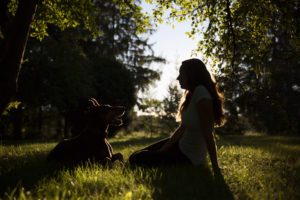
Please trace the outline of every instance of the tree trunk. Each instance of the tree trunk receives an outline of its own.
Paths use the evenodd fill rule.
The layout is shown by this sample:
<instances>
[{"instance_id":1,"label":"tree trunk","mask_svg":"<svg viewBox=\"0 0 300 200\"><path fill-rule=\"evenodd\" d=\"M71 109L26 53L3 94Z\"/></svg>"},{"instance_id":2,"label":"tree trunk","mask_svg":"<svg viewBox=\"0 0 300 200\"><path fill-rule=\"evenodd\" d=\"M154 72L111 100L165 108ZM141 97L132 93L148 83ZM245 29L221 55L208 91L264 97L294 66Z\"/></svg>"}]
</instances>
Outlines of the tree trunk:
<instances>
[{"instance_id":1,"label":"tree trunk","mask_svg":"<svg viewBox=\"0 0 300 200\"><path fill-rule=\"evenodd\" d=\"M37 8L38 0L20 0L18 6L18 8L11 27L7 31L1 45L0 50L0 114L1 114L11 99L15 95L17 88L17 82L20 69L29 33L29 29L35 13Z\"/></svg>"},{"instance_id":2,"label":"tree trunk","mask_svg":"<svg viewBox=\"0 0 300 200\"><path fill-rule=\"evenodd\" d=\"M12 112L13 131L13 139L20 140L18 139L22 139L22 129L23 125L22 118L22 108L20 107L16 109Z\"/></svg>"},{"instance_id":3,"label":"tree trunk","mask_svg":"<svg viewBox=\"0 0 300 200\"><path fill-rule=\"evenodd\" d=\"M38 132L37 130L38 137L42 136L43 138L42 134L43 134L42 130L43 126L43 115L42 111L41 106L38 106L38 117L37 122Z\"/></svg>"},{"instance_id":4,"label":"tree trunk","mask_svg":"<svg viewBox=\"0 0 300 200\"><path fill-rule=\"evenodd\" d=\"M64 120L65 121L64 126L64 133L63 138L68 138L69 137L70 129L70 123L69 118L68 120L66 116Z\"/></svg>"},{"instance_id":5,"label":"tree trunk","mask_svg":"<svg viewBox=\"0 0 300 200\"><path fill-rule=\"evenodd\" d=\"M1 30L0 30L3 34L4 30L6 30L6 26L9 20L8 15L7 4L8 6L9 0L1 0L0 3L0 26Z\"/></svg>"}]
</instances>

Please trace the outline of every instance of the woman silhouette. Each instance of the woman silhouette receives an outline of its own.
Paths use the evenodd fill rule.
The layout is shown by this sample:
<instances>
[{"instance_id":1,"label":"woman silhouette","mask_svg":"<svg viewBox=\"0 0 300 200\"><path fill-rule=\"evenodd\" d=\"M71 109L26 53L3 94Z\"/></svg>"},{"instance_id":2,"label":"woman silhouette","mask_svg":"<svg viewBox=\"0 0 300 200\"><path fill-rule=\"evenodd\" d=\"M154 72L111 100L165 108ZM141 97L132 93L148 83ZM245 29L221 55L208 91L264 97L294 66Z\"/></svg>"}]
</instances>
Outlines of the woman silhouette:
<instances>
[{"instance_id":1,"label":"woman silhouette","mask_svg":"<svg viewBox=\"0 0 300 200\"><path fill-rule=\"evenodd\" d=\"M185 91L182 102L179 107L178 112L177 119L181 120L181 124L176 130L171 137L162 140L132 154L129 159L129 162L133 164L140 165L152 166L164 164L182 164L205 165L207 152L208 152L215 172L219 171L219 167L215 142L213 135L213 129L214 125L223 125L225 118L223 107L223 98L219 91L216 83L202 61L198 59L190 59L182 62L177 79L179 81L181 88L186 90Z\"/></svg>"}]
</instances>

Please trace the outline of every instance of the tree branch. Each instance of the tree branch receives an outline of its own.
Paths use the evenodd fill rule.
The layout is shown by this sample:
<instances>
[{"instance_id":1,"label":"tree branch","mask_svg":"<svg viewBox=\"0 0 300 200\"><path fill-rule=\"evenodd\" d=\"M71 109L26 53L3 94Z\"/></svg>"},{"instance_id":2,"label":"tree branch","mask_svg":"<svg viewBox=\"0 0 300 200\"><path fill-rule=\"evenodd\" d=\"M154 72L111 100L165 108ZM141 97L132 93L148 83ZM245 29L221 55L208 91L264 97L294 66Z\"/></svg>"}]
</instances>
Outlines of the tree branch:
<instances>
[{"instance_id":1,"label":"tree branch","mask_svg":"<svg viewBox=\"0 0 300 200\"><path fill-rule=\"evenodd\" d=\"M234 62L235 62L236 46L236 41L235 43L236 38L233 27L233 23L230 7L230 0L227 0L226 3L226 8L228 24L230 32L230 34L232 38L232 53L231 66L233 70L235 67Z\"/></svg>"}]
</instances>

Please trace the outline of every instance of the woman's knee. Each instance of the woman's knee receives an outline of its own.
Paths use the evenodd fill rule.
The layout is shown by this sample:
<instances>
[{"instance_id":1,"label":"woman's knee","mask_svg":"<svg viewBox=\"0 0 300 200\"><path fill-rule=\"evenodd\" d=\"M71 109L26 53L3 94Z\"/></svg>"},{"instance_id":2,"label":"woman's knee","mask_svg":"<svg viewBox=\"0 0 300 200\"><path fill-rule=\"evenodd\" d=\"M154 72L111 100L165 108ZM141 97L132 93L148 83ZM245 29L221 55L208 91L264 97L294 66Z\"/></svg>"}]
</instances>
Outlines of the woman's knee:
<instances>
[{"instance_id":1,"label":"woman's knee","mask_svg":"<svg viewBox=\"0 0 300 200\"><path fill-rule=\"evenodd\" d=\"M141 157L142 151L138 151L133 153L132 153L129 158L129 163L132 164L138 164L140 161L142 157L142 155Z\"/></svg>"},{"instance_id":2,"label":"woman's knee","mask_svg":"<svg viewBox=\"0 0 300 200\"><path fill-rule=\"evenodd\" d=\"M129 163L132 164L135 162L135 156L136 158L135 153L134 153L130 155L129 159Z\"/></svg>"},{"instance_id":3,"label":"woman's knee","mask_svg":"<svg viewBox=\"0 0 300 200\"><path fill-rule=\"evenodd\" d=\"M151 163L153 159L153 154L154 152L146 150L143 150L136 152L132 154L129 158L129 163L131 164L142 165L146 165L150 162Z\"/></svg>"}]
</instances>

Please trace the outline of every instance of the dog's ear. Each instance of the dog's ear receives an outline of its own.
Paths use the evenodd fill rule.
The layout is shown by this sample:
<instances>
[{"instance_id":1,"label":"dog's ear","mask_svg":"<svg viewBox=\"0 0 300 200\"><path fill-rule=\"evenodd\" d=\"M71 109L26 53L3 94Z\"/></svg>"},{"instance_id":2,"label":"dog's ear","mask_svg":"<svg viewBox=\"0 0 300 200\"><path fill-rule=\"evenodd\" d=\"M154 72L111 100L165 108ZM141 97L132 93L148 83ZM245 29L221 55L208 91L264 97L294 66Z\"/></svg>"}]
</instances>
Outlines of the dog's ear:
<instances>
[{"instance_id":1,"label":"dog's ear","mask_svg":"<svg viewBox=\"0 0 300 200\"><path fill-rule=\"evenodd\" d=\"M88 110L89 111L91 111L92 108L100 106L100 104L98 102L95 98L91 98L87 101L89 101Z\"/></svg>"},{"instance_id":2,"label":"dog's ear","mask_svg":"<svg viewBox=\"0 0 300 200\"><path fill-rule=\"evenodd\" d=\"M99 102L94 98L90 98L90 101L94 103L92 104L95 104L95 106L100 106Z\"/></svg>"},{"instance_id":3,"label":"dog's ear","mask_svg":"<svg viewBox=\"0 0 300 200\"><path fill-rule=\"evenodd\" d=\"M100 105L96 99L95 98L91 98L89 99L90 105L96 106L94 107L99 106L100 106Z\"/></svg>"}]
</instances>

